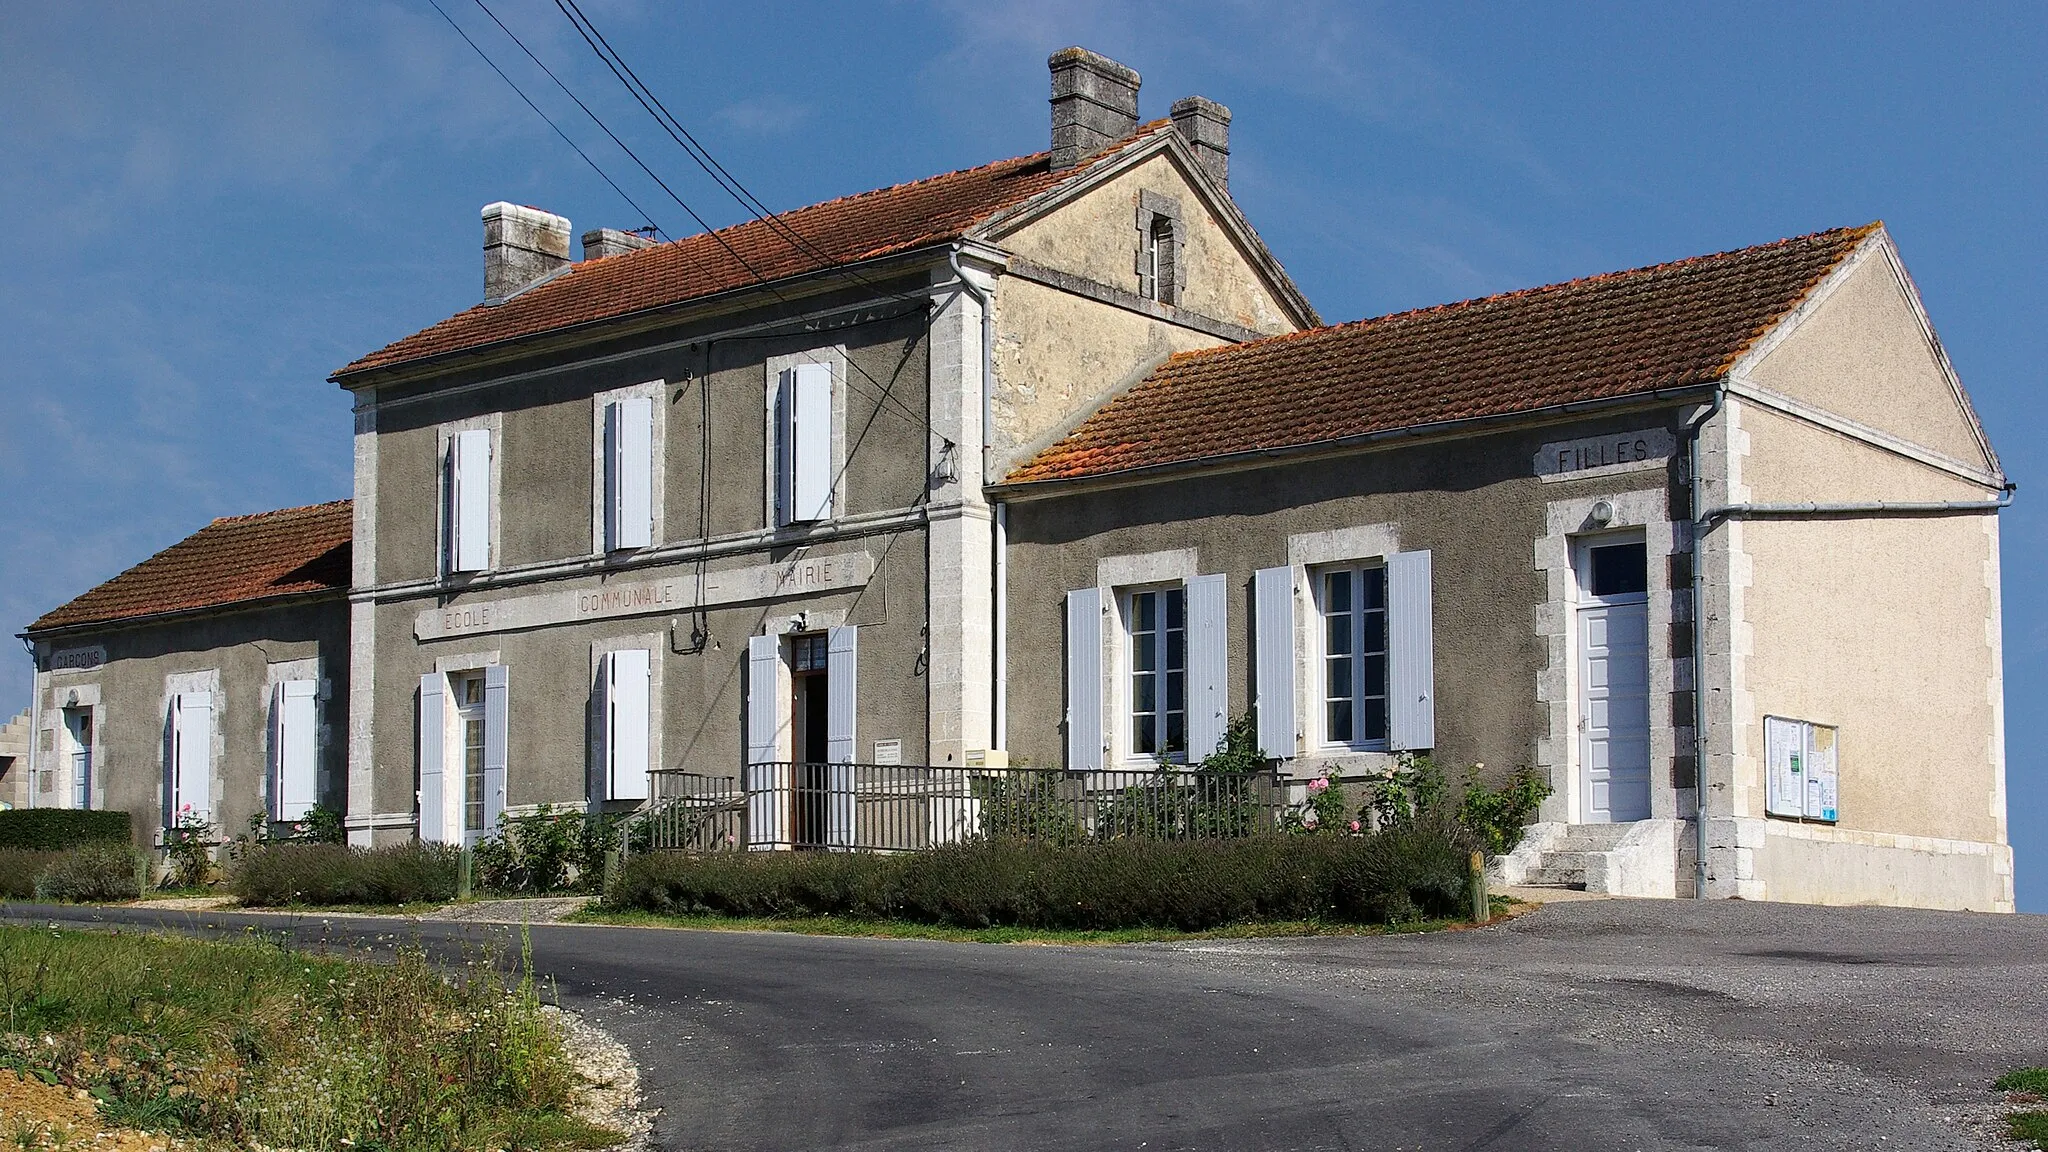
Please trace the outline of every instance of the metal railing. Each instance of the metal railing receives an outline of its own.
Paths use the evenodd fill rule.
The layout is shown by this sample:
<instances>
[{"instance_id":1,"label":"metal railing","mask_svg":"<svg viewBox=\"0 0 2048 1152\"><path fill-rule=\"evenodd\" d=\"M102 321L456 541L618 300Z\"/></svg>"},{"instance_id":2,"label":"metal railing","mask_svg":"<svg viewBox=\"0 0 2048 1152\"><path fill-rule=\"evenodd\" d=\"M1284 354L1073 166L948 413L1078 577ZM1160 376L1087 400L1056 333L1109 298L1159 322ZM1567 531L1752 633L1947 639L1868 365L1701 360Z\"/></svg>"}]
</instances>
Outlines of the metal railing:
<instances>
[{"instance_id":1,"label":"metal railing","mask_svg":"<svg viewBox=\"0 0 2048 1152\"><path fill-rule=\"evenodd\" d=\"M908 765L769 762L749 765L732 777L662 769L652 773L651 799L634 818L626 839L631 851L826 850L909 851L980 838L1017 838L1062 843L1137 837L1164 839L1222 839L1273 830L1287 802L1286 784L1272 772L1211 773L1179 768L1077 772L1036 768L987 769Z\"/></svg>"}]
</instances>

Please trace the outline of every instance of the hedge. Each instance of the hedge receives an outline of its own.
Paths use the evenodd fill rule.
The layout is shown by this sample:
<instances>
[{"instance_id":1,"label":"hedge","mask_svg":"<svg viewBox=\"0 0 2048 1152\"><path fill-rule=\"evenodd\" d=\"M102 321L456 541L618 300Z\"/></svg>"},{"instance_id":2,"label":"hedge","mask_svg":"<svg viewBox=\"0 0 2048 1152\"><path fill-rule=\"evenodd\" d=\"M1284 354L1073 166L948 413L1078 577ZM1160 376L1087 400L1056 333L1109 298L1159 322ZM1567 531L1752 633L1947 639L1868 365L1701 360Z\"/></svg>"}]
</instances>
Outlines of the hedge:
<instances>
[{"instance_id":1,"label":"hedge","mask_svg":"<svg viewBox=\"0 0 2048 1152\"><path fill-rule=\"evenodd\" d=\"M140 895L139 876L144 857L128 843L100 840L58 853L0 847L0 898L28 900L98 902L136 899Z\"/></svg>"},{"instance_id":2,"label":"hedge","mask_svg":"<svg viewBox=\"0 0 2048 1152\"><path fill-rule=\"evenodd\" d=\"M1307 920L1374 924L1459 915L1466 910L1470 838L1449 821L1425 821L1362 836L1268 836L1206 841L1123 840L1065 845L1018 841L982 841L895 856L849 853L650 854L629 860L605 898L610 907L666 912L762 917L837 915L869 919L897 919L970 928L1005 926L1070 929L1167 928L1194 931L1241 922Z\"/></svg>"},{"instance_id":3,"label":"hedge","mask_svg":"<svg viewBox=\"0 0 2048 1152\"><path fill-rule=\"evenodd\" d=\"M452 846L411 843L375 848L361 848L325 843L278 843L253 847L228 870L228 887L244 904L262 906L301 904L397 904L450 900L456 895L460 865L460 851Z\"/></svg>"},{"instance_id":4,"label":"hedge","mask_svg":"<svg viewBox=\"0 0 2048 1152\"><path fill-rule=\"evenodd\" d=\"M61 851L91 842L132 840L132 817L125 811L34 808L0 810L0 849L19 849L37 851Z\"/></svg>"}]
</instances>

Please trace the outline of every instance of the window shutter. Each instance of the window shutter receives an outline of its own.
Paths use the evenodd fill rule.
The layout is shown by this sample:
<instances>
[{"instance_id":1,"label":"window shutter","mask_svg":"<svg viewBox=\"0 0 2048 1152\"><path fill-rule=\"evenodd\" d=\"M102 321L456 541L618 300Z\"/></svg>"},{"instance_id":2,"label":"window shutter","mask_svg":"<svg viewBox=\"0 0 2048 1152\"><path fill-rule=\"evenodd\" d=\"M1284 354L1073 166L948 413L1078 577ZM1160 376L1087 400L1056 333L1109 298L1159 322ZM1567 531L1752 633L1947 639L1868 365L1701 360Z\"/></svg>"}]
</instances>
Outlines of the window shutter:
<instances>
[{"instance_id":1,"label":"window shutter","mask_svg":"<svg viewBox=\"0 0 2048 1152\"><path fill-rule=\"evenodd\" d=\"M1221 746L1227 725L1227 598L1226 577L1221 574L1194 576L1186 584L1188 622L1187 645L1187 758L1190 765L1205 758Z\"/></svg>"},{"instance_id":2,"label":"window shutter","mask_svg":"<svg viewBox=\"0 0 2048 1152\"><path fill-rule=\"evenodd\" d=\"M605 432L606 477L606 515L605 536L607 551L648 547L651 542L652 496L652 400L644 396L611 401L606 407Z\"/></svg>"},{"instance_id":3,"label":"window shutter","mask_svg":"<svg viewBox=\"0 0 2048 1152\"><path fill-rule=\"evenodd\" d=\"M603 659L603 696L602 703L605 779L603 800L645 800L648 796L648 773L650 769L650 653L642 648L608 652Z\"/></svg>"},{"instance_id":4,"label":"window shutter","mask_svg":"<svg viewBox=\"0 0 2048 1152\"><path fill-rule=\"evenodd\" d=\"M484 706L484 806L482 835L488 837L495 834L506 800L509 744L509 691L508 668L502 664L485 667Z\"/></svg>"},{"instance_id":5,"label":"window shutter","mask_svg":"<svg viewBox=\"0 0 2048 1152\"><path fill-rule=\"evenodd\" d=\"M447 703L446 678L438 673L422 676L420 681L418 746L419 766L419 839L425 843L444 843L447 839L447 818L444 788L444 761L446 738L445 710Z\"/></svg>"},{"instance_id":6,"label":"window shutter","mask_svg":"<svg viewBox=\"0 0 2048 1152\"><path fill-rule=\"evenodd\" d=\"M786 841L785 801L790 783L787 765L776 764L777 745L780 644L778 636L760 635L749 637L745 703L747 754L745 789L747 794L747 848L756 849L769 848Z\"/></svg>"},{"instance_id":7,"label":"window shutter","mask_svg":"<svg viewBox=\"0 0 2048 1152\"><path fill-rule=\"evenodd\" d=\"M187 807L194 818L211 821L211 770L212 698L209 692L180 693L174 700L171 812L168 823L173 826L179 823Z\"/></svg>"},{"instance_id":8,"label":"window shutter","mask_svg":"<svg viewBox=\"0 0 2048 1152\"><path fill-rule=\"evenodd\" d=\"M1260 750L1269 758L1292 759L1297 751L1294 628L1294 600L1291 568L1284 566L1258 570L1254 576L1256 710Z\"/></svg>"},{"instance_id":9,"label":"window shutter","mask_svg":"<svg viewBox=\"0 0 2048 1152\"><path fill-rule=\"evenodd\" d=\"M1390 747L1395 750L1428 750L1435 746L1434 711L1432 571L1430 551L1397 552L1387 558Z\"/></svg>"},{"instance_id":10,"label":"window shutter","mask_svg":"<svg viewBox=\"0 0 2048 1152\"><path fill-rule=\"evenodd\" d=\"M449 570L455 572L483 571L489 564L490 515L491 433L484 429L459 431L451 436L448 491L449 505Z\"/></svg>"},{"instance_id":11,"label":"window shutter","mask_svg":"<svg viewBox=\"0 0 2048 1152\"><path fill-rule=\"evenodd\" d=\"M793 521L793 482L795 474L794 443L795 395L795 372L785 369L779 375L774 399L775 455L775 522L777 526L785 526Z\"/></svg>"},{"instance_id":12,"label":"window shutter","mask_svg":"<svg viewBox=\"0 0 2048 1152\"><path fill-rule=\"evenodd\" d=\"M290 822L302 820L317 801L317 680L290 680L277 684L274 705L276 770L273 780L273 815L277 820Z\"/></svg>"},{"instance_id":13,"label":"window shutter","mask_svg":"<svg viewBox=\"0 0 2048 1152\"><path fill-rule=\"evenodd\" d=\"M830 628L827 635L827 734L828 782L827 845L834 849L850 849L854 842L855 803L852 764L856 757L857 646L858 626Z\"/></svg>"},{"instance_id":14,"label":"window shutter","mask_svg":"<svg viewBox=\"0 0 2048 1152\"><path fill-rule=\"evenodd\" d=\"M804 523L831 519L833 479L832 442L832 371L827 364L805 363L794 368L793 436L794 474L792 481L792 520Z\"/></svg>"},{"instance_id":15,"label":"window shutter","mask_svg":"<svg viewBox=\"0 0 2048 1152\"><path fill-rule=\"evenodd\" d=\"M1070 770L1099 770L1103 768L1103 747L1102 590L1093 587L1072 591L1066 596L1067 766Z\"/></svg>"}]
</instances>

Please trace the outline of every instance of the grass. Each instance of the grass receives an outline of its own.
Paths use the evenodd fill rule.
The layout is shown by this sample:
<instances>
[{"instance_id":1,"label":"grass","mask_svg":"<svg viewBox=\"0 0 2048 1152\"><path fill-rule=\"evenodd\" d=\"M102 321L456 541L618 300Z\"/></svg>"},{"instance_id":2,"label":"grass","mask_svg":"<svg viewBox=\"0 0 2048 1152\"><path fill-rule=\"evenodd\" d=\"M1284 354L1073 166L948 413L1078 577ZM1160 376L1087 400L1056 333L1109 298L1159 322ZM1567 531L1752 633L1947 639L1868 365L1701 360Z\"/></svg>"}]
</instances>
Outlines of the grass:
<instances>
[{"instance_id":1,"label":"grass","mask_svg":"<svg viewBox=\"0 0 2048 1152\"><path fill-rule=\"evenodd\" d=\"M256 935L227 943L139 933L70 932L0 925L0 1066L93 1094L109 1121L240 1145L452 1152L498 1148L562 1149L604 1147L617 1135L575 1120L568 1111L579 1081L533 981L478 955L450 974L413 947L384 962L293 950Z\"/></svg>"},{"instance_id":2,"label":"grass","mask_svg":"<svg viewBox=\"0 0 2048 1152\"><path fill-rule=\"evenodd\" d=\"M1222 939L1246 939L1321 936L1382 936L1451 930L1471 926L1469 921L1449 919L1420 920L1390 926L1301 920L1242 922L1196 932L1150 927L1115 929L1052 929L1013 927L963 928L909 921L830 916L758 917L610 910L594 907L567 916L567 922L623 926L725 931L766 931L830 936L911 939L994 944L1108 945ZM1534 906L1497 896L1491 900L1494 920L1510 917Z\"/></svg>"},{"instance_id":3,"label":"grass","mask_svg":"<svg viewBox=\"0 0 2048 1152\"><path fill-rule=\"evenodd\" d=\"M2048 1150L2048 1110L2032 1109L2012 1112L2007 1115L2009 1132L2012 1138L2034 1148ZM2048 1068L2031 1067L2014 1070L1999 1078L1993 1085L1995 1090L2032 1097L2037 1101L2048 1096Z\"/></svg>"}]
</instances>

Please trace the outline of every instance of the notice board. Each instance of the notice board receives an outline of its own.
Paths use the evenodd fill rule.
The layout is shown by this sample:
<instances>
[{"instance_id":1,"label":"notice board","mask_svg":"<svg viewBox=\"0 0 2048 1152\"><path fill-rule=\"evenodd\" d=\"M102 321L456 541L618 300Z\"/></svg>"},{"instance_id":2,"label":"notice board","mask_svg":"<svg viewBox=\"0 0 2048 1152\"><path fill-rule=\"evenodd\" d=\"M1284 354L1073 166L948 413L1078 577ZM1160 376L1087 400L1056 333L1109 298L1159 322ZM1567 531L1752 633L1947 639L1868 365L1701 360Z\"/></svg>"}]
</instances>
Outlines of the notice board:
<instances>
[{"instance_id":1,"label":"notice board","mask_svg":"<svg viewBox=\"0 0 2048 1152\"><path fill-rule=\"evenodd\" d=\"M1768 814L1775 816L1833 823L1837 820L1839 731L1836 727L1792 718L1765 716L1765 734Z\"/></svg>"}]
</instances>

